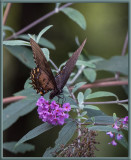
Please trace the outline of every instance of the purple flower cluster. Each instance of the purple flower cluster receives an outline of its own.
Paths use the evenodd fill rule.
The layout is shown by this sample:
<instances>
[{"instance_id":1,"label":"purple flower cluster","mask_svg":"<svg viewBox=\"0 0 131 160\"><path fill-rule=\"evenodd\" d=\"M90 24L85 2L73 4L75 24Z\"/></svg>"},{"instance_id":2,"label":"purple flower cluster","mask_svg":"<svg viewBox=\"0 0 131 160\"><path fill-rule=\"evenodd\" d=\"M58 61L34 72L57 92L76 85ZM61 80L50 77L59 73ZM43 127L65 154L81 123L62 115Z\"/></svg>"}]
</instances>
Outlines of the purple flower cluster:
<instances>
[{"instance_id":1,"label":"purple flower cluster","mask_svg":"<svg viewBox=\"0 0 131 160\"><path fill-rule=\"evenodd\" d=\"M113 128L119 131L121 130L119 129L124 129L122 128L127 127L126 124L128 124L128 116L125 117L120 119L119 118L118 122L121 122L118 126L117 121L114 123ZM106 133L108 135L112 138L114 139L109 143L107 144L112 144L114 146L118 145L117 144L117 142L115 140L115 133L112 133L111 131ZM117 134L116 137L117 140L121 140L123 137L123 135L119 134Z\"/></svg>"},{"instance_id":2,"label":"purple flower cluster","mask_svg":"<svg viewBox=\"0 0 131 160\"><path fill-rule=\"evenodd\" d=\"M58 104L54 101L53 101L50 103L41 96L38 100L36 104L38 107L37 111L39 115L39 118L42 119L43 122L47 122L53 125L63 125L65 123L65 119L69 118L69 114L66 112L69 112L71 109L71 107L69 103L65 103L61 106L62 105Z\"/></svg>"}]
</instances>

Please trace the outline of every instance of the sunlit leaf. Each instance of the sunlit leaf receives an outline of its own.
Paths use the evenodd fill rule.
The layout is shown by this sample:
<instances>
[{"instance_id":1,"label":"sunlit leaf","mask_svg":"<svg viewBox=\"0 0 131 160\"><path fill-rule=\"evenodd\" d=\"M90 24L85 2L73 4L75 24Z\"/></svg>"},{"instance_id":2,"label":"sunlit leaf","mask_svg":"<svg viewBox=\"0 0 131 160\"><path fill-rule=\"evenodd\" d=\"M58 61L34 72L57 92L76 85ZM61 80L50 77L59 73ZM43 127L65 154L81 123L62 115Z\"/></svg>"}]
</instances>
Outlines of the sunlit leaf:
<instances>
[{"instance_id":1,"label":"sunlit leaf","mask_svg":"<svg viewBox=\"0 0 131 160\"><path fill-rule=\"evenodd\" d=\"M9 40L7 41L3 41L4 46L5 45L14 46L20 45L19 46L23 45L26 46L30 46L30 43L26 41L20 40Z\"/></svg>"},{"instance_id":2,"label":"sunlit leaf","mask_svg":"<svg viewBox=\"0 0 131 160\"><path fill-rule=\"evenodd\" d=\"M87 83L85 82L80 82L76 84L75 84L72 91L73 93L76 92L79 88L85 84Z\"/></svg>"}]
</instances>

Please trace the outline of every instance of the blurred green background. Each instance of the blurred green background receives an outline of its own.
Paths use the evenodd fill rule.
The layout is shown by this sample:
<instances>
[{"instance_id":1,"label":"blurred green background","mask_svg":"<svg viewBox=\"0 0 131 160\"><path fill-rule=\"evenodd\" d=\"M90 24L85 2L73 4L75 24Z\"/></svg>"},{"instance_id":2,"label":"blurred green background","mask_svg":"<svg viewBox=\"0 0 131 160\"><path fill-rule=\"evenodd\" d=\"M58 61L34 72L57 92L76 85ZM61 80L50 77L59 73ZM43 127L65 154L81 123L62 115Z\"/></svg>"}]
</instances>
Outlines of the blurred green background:
<instances>
[{"instance_id":1,"label":"blurred green background","mask_svg":"<svg viewBox=\"0 0 131 160\"><path fill-rule=\"evenodd\" d=\"M87 26L86 30L82 30L78 25L61 12L52 16L29 30L25 34L37 34L45 27L49 25L54 25L51 29L44 34L44 37L51 41L56 47L56 50L50 50L51 58L55 63L58 66L63 62L68 59L68 53L75 50L77 46L75 42L75 37L78 36L80 43L87 37L87 42L85 48L90 55L101 56L105 58L109 58L116 55L121 55L123 45L128 29L128 3L75 3L69 6L81 12L84 16L87 22ZM14 93L23 89L26 80L30 74L30 70L8 52L4 48L3 59L3 93L4 97L13 96ZM6 25L12 27L16 32L37 19L51 11L55 8L55 3L27 3L23 4L21 3L17 4L13 3L11 7L10 12L7 19ZM29 131L34 128L42 122L38 118L36 110L27 115L21 118L14 124L8 129L4 133L4 141L16 141L18 140ZM58 131L61 127L56 127L59 129L53 129L41 135L36 138L28 142L36 145L36 152L28 152L25 154L19 154L15 155L8 152L4 150L4 156L29 156L33 157L38 156L42 156L46 147L53 146L54 142L58 135ZM97 140L101 143L96 147L100 150L96 152L96 157L124 157L129 155L126 149L120 145L114 147L107 144L112 140L104 132L99 134ZM126 110L121 107L117 105L98 105L106 114L111 115L115 112L119 117L123 117L127 115ZM118 95L119 99L125 99L128 97L125 93L123 88L119 86L120 87L105 87L101 88L93 89L93 91L103 90L112 92ZM104 72L98 72L97 79L108 77L113 77L113 74L108 74ZM10 36L10 32L5 32L7 33L6 37ZM99 99L100 101L104 101L107 99Z\"/></svg>"}]
</instances>

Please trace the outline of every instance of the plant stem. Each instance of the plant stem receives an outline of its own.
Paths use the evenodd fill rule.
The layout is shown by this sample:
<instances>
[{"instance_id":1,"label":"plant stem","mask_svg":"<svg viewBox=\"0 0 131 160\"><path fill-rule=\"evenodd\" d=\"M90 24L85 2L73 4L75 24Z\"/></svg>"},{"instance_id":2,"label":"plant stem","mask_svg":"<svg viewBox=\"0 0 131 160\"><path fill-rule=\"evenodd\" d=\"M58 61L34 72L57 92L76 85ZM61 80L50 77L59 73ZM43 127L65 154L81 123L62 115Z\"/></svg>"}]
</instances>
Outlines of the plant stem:
<instances>
[{"instance_id":1,"label":"plant stem","mask_svg":"<svg viewBox=\"0 0 131 160\"><path fill-rule=\"evenodd\" d=\"M83 104L91 105L94 104L114 104L123 103L127 103L128 101L128 99L124 100L119 100L121 101L117 100L116 101L112 101L98 102L84 102Z\"/></svg>"},{"instance_id":2,"label":"plant stem","mask_svg":"<svg viewBox=\"0 0 131 160\"><path fill-rule=\"evenodd\" d=\"M111 81L107 82L109 81L105 82L96 82L88 84L86 84L80 87L79 90L89 88L94 88L101 87L114 86L124 85L128 85L128 80L122 81L124 80L120 81ZM73 89L73 86L71 86L70 89Z\"/></svg>"},{"instance_id":3,"label":"plant stem","mask_svg":"<svg viewBox=\"0 0 131 160\"><path fill-rule=\"evenodd\" d=\"M64 5L57 9L57 12L55 8L53 11L52 11L41 17L35 21L31 23L22 29L17 32L6 39L7 40L9 40L16 37L17 36L23 33L31 28L35 26L46 19L53 15L57 13L64 8L68 7L68 6L72 5L72 3L68 3Z\"/></svg>"},{"instance_id":4,"label":"plant stem","mask_svg":"<svg viewBox=\"0 0 131 160\"><path fill-rule=\"evenodd\" d=\"M3 21L3 25L5 25L9 12L12 4L10 3L8 3L4 13ZM2 4L1 3L1 5L2 5Z\"/></svg>"},{"instance_id":5,"label":"plant stem","mask_svg":"<svg viewBox=\"0 0 131 160\"><path fill-rule=\"evenodd\" d=\"M16 97L11 97L3 98L3 105L5 103L9 103L20 100L26 98L26 96L14 96Z\"/></svg>"}]
</instances>

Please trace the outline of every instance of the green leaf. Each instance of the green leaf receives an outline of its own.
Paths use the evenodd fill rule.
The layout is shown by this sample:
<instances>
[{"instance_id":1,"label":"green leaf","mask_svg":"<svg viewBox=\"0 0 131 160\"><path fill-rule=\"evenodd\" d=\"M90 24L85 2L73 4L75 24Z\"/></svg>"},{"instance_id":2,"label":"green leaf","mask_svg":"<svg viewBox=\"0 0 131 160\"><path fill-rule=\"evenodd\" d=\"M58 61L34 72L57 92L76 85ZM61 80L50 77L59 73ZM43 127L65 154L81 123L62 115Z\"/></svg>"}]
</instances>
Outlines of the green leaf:
<instances>
[{"instance_id":1,"label":"green leaf","mask_svg":"<svg viewBox=\"0 0 131 160\"><path fill-rule=\"evenodd\" d=\"M6 46L5 48L14 56L18 59L24 64L28 67L30 68L34 68L35 66L35 64L33 58L33 54L31 50L25 47L21 46Z\"/></svg>"},{"instance_id":2,"label":"green leaf","mask_svg":"<svg viewBox=\"0 0 131 160\"><path fill-rule=\"evenodd\" d=\"M84 99L86 99L86 98L90 93L91 95L92 90L89 88L85 90L84 95Z\"/></svg>"},{"instance_id":3,"label":"green leaf","mask_svg":"<svg viewBox=\"0 0 131 160\"><path fill-rule=\"evenodd\" d=\"M128 111L128 104L118 103L118 104L122 106Z\"/></svg>"},{"instance_id":4,"label":"green leaf","mask_svg":"<svg viewBox=\"0 0 131 160\"><path fill-rule=\"evenodd\" d=\"M56 151L58 152L61 148L61 145L66 145L67 143L72 137L73 136L76 129L76 123L74 122L66 122L68 123L64 125L64 126L59 133L57 140L55 142L55 147L53 148L48 148L45 152L43 156L44 157L52 157L52 153Z\"/></svg>"},{"instance_id":5,"label":"green leaf","mask_svg":"<svg viewBox=\"0 0 131 160\"><path fill-rule=\"evenodd\" d=\"M81 113L80 116L82 117L86 115L87 113L87 111L85 111Z\"/></svg>"},{"instance_id":6,"label":"green leaf","mask_svg":"<svg viewBox=\"0 0 131 160\"><path fill-rule=\"evenodd\" d=\"M112 129L112 125L104 126L97 125L99 126L95 126L89 127L87 126L88 129L98 131L102 131L106 132L110 131L116 133L121 133L121 132L113 128Z\"/></svg>"},{"instance_id":7,"label":"green leaf","mask_svg":"<svg viewBox=\"0 0 131 160\"><path fill-rule=\"evenodd\" d=\"M77 91L79 88L85 84L87 83L85 82L80 82L76 84L75 83L73 90L72 91L73 93Z\"/></svg>"},{"instance_id":8,"label":"green leaf","mask_svg":"<svg viewBox=\"0 0 131 160\"><path fill-rule=\"evenodd\" d=\"M3 144L3 148L6 150L16 154L17 153L24 153L28 151L32 151L35 150L35 146L31 144L26 143L22 144L16 148L15 147L16 142L6 142Z\"/></svg>"},{"instance_id":9,"label":"green leaf","mask_svg":"<svg viewBox=\"0 0 131 160\"><path fill-rule=\"evenodd\" d=\"M30 43L26 41L20 40L9 40L7 41L3 41L3 44L6 45L14 46L18 45L22 46L20 45L29 46L30 46Z\"/></svg>"},{"instance_id":10,"label":"green leaf","mask_svg":"<svg viewBox=\"0 0 131 160\"><path fill-rule=\"evenodd\" d=\"M15 146L16 147L21 144L27 141L28 140L32 139L45 132L48 130L49 130L54 127L56 127L52 125L47 123L43 123L45 124L42 124L38 126L37 127L30 131L19 140Z\"/></svg>"},{"instance_id":11,"label":"green leaf","mask_svg":"<svg viewBox=\"0 0 131 160\"><path fill-rule=\"evenodd\" d=\"M81 65L86 66L92 68L96 68L96 65L90 62L85 61L81 60L77 60L76 65Z\"/></svg>"},{"instance_id":12,"label":"green leaf","mask_svg":"<svg viewBox=\"0 0 131 160\"><path fill-rule=\"evenodd\" d=\"M38 44L42 46L47 47L47 48L55 50L55 47L53 43L52 43L48 40L42 37L40 38L42 39L40 39ZM28 40L29 42L30 38L28 35L23 34L23 35L18 36L18 38L25 39L23 40Z\"/></svg>"},{"instance_id":13,"label":"green leaf","mask_svg":"<svg viewBox=\"0 0 131 160\"><path fill-rule=\"evenodd\" d=\"M29 113L30 112L34 109L36 108L36 104L37 98L36 100L34 96L34 100L30 99L32 100L26 99L26 98L17 102L11 104L6 107L3 111L3 130L7 129L9 127L14 123L15 123L18 118Z\"/></svg>"},{"instance_id":14,"label":"green leaf","mask_svg":"<svg viewBox=\"0 0 131 160\"><path fill-rule=\"evenodd\" d=\"M77 97L79 105L80 103L81 105L84 101L84 96L82 92L79 92Z\"/></svg>"},{"instance_id":15,"label":"green leaf","mask_svg":"<svg viewBox=\"0 0 131 160\"><path fill-rule=\"evenodd\" d=\"M86 99L90 99L94 98L105 97L111 96L116 97L117 101L118 99L118 97L114 94L110 92L103 91L99 91L97 92L93 92L95 93L89 94L86 98Z\"/></svg>"},{"instance_id":16,"label":"green leaf","mask_svg":"<svg viewBox=\"0 0 131 160\"><path fill-rule=\"evenodd\" d=\"M50 54L48 49L46 48L42 48L43 53L45 56L47 61L49 61L50 56L49 58L49 56Z\"/></svg>"},{"instance_id":17,"label":"green leaf","mask_svg":"<svg viewBox=\"0 0 131 160\"><path fill-rule=\"evenodd\" d=\"M114 56L108 60L104 60L97 63L96 66L96 70L103 70L113 72L119 72L125 75L128 75L128 55L124 56Z\"/></svg>"},{"instance_id":18,"label":"green leaf","mask_svg":"<svg viewBox=\"0 0 131 160\"><path fill-rule=\"evenodd\" d=\"M110 125L114 124L115 121L114 120L112 116L96 116L94 117L95 119L95 123L103 125L102 124L108 125L106 124Z\"/></svg>"},{"instance_id":19,"label":"green leaf","mask_svg":"<svg viewBox=\"0 0 131 160\"><path fill-rule=\"evenodd\" d=\"M14 29L8 26L3 26L3 30L7 30L12 32L13 34L15 32Z\"/></svg>"},{"instance_id":20,"label":"green leaf","mask_svg":"<svg viewBox=\"0 0 131 160\"><path fill-rule=\"evenodd\" d=\"M84 110L86 108L87 109L100 110L97 106L91 105L84 105Z\"/></svg>"},{"instance_id":21,"label":"green leaf","mask_svg":"<svg viewBox=\"0 0 131 160\"><path fill-rule=\"evenodd\" d=\"M91 82L94 82L96 78L96 71L95 70L90 68L87 68L83 70L83 72L85 76L87 79L88 80Z\"/></svg>"},{"instance_id":22,"label":"green leaf","mask_svg":"<svg viewBox=\"0 0 131 160\"><path fill-rule=\"evenodd\" d=\"M86 21L84 17L80 12L75 9L68 7L66 8L61 9L61 11L65 14L71 19L78 24L81 28L85 30L86 28Z\"/></svg>"},{"instance_id":23,"label":"green leaf","mask_svg":"<svg viewBox=\"0 0 131 160\"><path fill-rule=\"evenodd\" d=\"M24 85L24 89L29 88L31 88L33 86L30 84L31 82L30 78L28 78L25 83Z\"/></svg>"},{"instance_id":24,"label":"green leaf","mask_svg":"<svg viewBox=\"0 0 131 160\"><path fill-rule=\"evenodd\" d=\"M54 25L50 25L41 30L37 37L36 42L37 43L38 43L42 35L49 29Z\"/></svg>"},{"instance_id":25,"label":"green leaf","mask_svg":"<svg viewBox=\"0 0 131 160\"><path fill-rule=\"evenodd\" d=\"M127 149L128 149L128 143L124 135L123 134L123 138L118 141L121 145Z\"/></svg>"},{"instance_id":26,"label":"green leaf","mask_svg":"<svg viewBox=\"0 0 131 160\"><path fill-rule=\"evenodd\" d=\"M115 122L117 119L116 113L113 113L113 118Z\"/></svg>"},{"instance_id":27,"label":"green leaf","mask_svg":"<svg viewBox=\"0 0 131 160\"><path fill-rule=\"evenodd\" d=\"M95 109L91 108L93 109L89 108L84 108L85 111L86 109L88 117L101 116L106 116L106 114L100 110L97 110L94 108Z\"/></svg>"}]
</instances>

